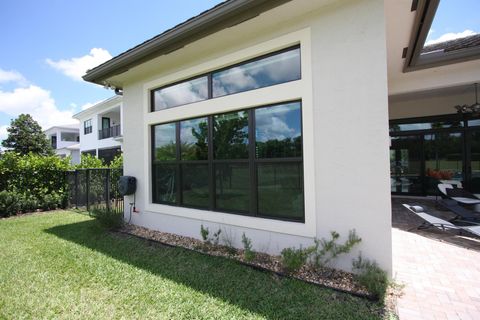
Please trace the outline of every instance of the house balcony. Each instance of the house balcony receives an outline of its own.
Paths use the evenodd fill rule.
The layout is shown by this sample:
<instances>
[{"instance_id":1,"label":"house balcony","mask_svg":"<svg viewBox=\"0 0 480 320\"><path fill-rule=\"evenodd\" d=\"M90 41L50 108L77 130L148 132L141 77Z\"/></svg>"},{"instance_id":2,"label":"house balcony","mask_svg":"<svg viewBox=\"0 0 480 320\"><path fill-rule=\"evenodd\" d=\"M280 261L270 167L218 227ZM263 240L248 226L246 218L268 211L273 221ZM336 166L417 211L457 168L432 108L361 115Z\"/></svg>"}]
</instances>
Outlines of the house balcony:
<instances>
[{"instance_id":1,"label":"house balcony","mask_svg":"<svg viewBox=\"0 0 480 320\"><path fill-rule=\"evenodd\" d=\"M119 125L115 125L113 126L99 130L99 134L98 139L100 140L108 138L113 138L120 137L121 135L121 126Z\"/></svg>"}]
</instances>

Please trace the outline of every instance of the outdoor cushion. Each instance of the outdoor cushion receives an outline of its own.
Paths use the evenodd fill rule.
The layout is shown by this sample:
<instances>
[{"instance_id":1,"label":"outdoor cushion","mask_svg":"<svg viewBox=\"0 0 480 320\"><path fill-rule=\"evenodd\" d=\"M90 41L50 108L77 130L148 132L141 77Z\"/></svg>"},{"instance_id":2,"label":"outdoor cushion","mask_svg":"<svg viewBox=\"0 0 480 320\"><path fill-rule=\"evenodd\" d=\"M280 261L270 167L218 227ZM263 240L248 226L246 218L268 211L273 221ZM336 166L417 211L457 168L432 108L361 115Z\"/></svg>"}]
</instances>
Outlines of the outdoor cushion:
<instances>
[{"instance_id":1,"label":"outdoor cushion","mask_svg":"<svg viewBox=\"0 0 480 320\"><path fill-rule=\"evenodd\" d=\"M449 197L458 197L469 198L479 200L479 199L469 192L461 188L446 188L446 192Z\"/></svg>"}]
</instances>

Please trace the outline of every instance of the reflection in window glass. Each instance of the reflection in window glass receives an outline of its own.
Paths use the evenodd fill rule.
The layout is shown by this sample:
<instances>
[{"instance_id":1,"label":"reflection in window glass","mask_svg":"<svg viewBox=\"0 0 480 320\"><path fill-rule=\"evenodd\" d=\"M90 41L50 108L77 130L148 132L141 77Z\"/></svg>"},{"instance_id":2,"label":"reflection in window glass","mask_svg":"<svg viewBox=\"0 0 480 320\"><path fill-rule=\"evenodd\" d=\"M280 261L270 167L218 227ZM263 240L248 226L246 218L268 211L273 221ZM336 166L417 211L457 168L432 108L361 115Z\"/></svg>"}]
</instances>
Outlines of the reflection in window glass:
<instances>
[{"instance_id":1,"label":"reflection in window glass","mask_svg":"<svg viewBox=\"0 0 480 320\"><path fill-rule=\"evenodd\" d=\"M200 101L208 98L208 79L206 76L194 79L170 86L155 90L154 92L153 111L156 111L171 108L177 106Z\"/></svg>"},{"instance_id":2,"label":"reflection in window glass","mask_svg":"<svg viewBox=\"0 0 480 320\"><path fill-rule=\"evenodd\" d=\"M473 120L469 120L468 122L468 126L472 127L475 126L480 126L480 119L477 119Z\"/></svg>"},{"instance_id":3,"label":"reflection in window glass","mask_svg":"<svg viewBox=\"0 0 480 320\"><path fill-rule=\"evenodd\" d=\"M271 216L298 220L303 218L304 205L303 196L303 172L301 162L295 163L258 164L258 210L260 215L267 216Z\"/></svg>"},{"instance_id":4,"label":"reflection in window glass","mask_svg":"<svg viewBox=\"0 0 480 320\"><path fill-rule=\"evenodd\" d=\"M154 164L153 169L153 181L154 189L153 198L153 202L160 203L176 203L176 170L177 166L175 165Z\"/></svg>"},{"instance_id":5,"label":"reflection in window glass","mask_svg":"<svg viewBox=\"0 0 480 320\"><path fill-rule=\"evenodd\" d=\"M226 95L264 87L300 79L301 77L300 54L300 49L298 47L290 50L236 66L230 68L225 70L213 73L212 78L213 85L212 92L213 97L218 97Z\"/></svg>"},{"instance_id":6,"label":"reflection in window glass","mask_svg":"<svg viewBox=\"0 0 480 320\"><path fill-rule=\"evenodd\" d=\"M206 208L209 204L209 196L208 173L208 164L196 164L192 165L188 164L182 164L182 203L189 206L202 207Z\"/></svg>"},{"instance_id":7,"label":"reflection in window glass","mask_svg":"<svg viewBox=\"0 0 480 320\"><path fill-rule=\"evenodd\" d=\"M424 136L425 168L425 175L438 181L450 181L454 180L459 181L463 181L463 168L462 145L463 138L461 133L450 133L446 132L442 133L429 134Z\"/></svg>"},{"instance_id":8,"label":"reflection in window glass","mask_svg":"<svg viewBox=\"0 0 480 320\"><path fill-rule=\"evenodd\" d=\"M255 122L256 126L255 130L256 140L256 154L257 158L275 158L298 157L302 156L301 116L301 107L299 102L286 104L269 107L259 108L255 110Z\"/></svg>"},{"instance_id":9,"label":"reflection in window glass","mask_svg":"<svg viewBox=\"0 0 480 320\"><path fill-rule=\"evenodd\" d=\"M438 122L413 123L403 124L390 124L390 132L399 132L406 131L423 130L438 129L455 128L459 128L463 127L463 121L440 121Z\"/></svg>"},{"instance_id":10,"label":"reflection in window glass","mask_svg":"<svg viewBox=\"0 0 480 320\"><path fill-rule=\"evenodd\" d=\"M225 210L234 211L246 212L250 211L250 176L248 164L215 164L216 192L216 208Z\"/></svg>"},{"instance_id":11,"label":"reflection in window glass","mask_svg":"<svg viewBox=\"0 0 480 320\"><path fill-rule=\"evenodd\" d=\"M175 123L168 123L170 124L156 125L154 128L154 160L176 160L176 127Z\"/></svg>"},{"instance_id":12,"label":"reflection in window glass","mask_svg":"<svg viewBox=\"0 0 480 320\"><path fill-rule=\"evenodd\" d=\"M180 122L180 132L181 154L181 160L207 160L208 154L208 145L207 141L208 137L208 122L207 118L199 118L197 119L187 120Z\"/></svg>"},{"instance_id":13,"label":"reflection in window glass","mask_svg":"<svg viewBox=\"0 0 480 320\"><path fill-rule=\"evenodd\" d=\"M248 159L248 115L247 111L242 111L240 112L236 112L214 116L214 139L213 137L215 159Z\"/></svg>"},{"instance_id":14,"label":"reflection in window glass","mask_svg":"<svg viewBox=\"0 0 480 320\"><path fill-rule=\"evenodd\" d=\"M61 132L61 141L75 142L78 141L78 133Z\"/></svg>"}]
</instances>

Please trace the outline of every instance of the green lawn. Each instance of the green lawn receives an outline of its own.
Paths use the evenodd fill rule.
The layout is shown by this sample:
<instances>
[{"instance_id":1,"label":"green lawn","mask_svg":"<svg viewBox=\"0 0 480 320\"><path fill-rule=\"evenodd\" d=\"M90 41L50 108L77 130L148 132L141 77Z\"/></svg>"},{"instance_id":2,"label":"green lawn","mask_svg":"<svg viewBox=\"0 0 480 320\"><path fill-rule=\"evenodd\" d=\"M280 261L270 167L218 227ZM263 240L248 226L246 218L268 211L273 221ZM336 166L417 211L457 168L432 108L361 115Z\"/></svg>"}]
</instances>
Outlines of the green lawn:
<instances>
[{"instance_id":1,"label":"green lawn","mask_svg":"<svg viewBox=\"0 0 480 320\"><path fill-rule=\"evenodd\" d=\"M270 274L254 270L223 258L215 258L177 248L165 247L127 236L105 232L95 221L85 215L69 212L56 212L10 219L0 220L0 319L88 318L93 319L245 319L378 319L377 312L381 307L365 300L289 279L281 279Z\"/></svg>"}]
</instances>

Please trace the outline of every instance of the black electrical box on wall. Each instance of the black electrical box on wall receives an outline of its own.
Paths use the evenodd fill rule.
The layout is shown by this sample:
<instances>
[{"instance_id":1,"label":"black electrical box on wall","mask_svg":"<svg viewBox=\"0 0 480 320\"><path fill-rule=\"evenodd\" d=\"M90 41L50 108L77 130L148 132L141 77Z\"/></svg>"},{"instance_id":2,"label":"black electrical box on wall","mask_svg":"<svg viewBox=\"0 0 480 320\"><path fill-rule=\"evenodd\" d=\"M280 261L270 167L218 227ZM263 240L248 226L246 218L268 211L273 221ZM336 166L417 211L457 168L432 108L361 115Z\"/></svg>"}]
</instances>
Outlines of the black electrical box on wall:
<instances>
[{"instance_id":1,"label":"black electrical box on wall","mask_svg":"<svg viewBox=\"0 0 480 320\"><path fill-rule=\"evenodd\" d=\"M118 182L119 193L123 196L128 195L135 193L136 189L136 178L131 176L121 176Z\"/></svg>"}]
</instances>

